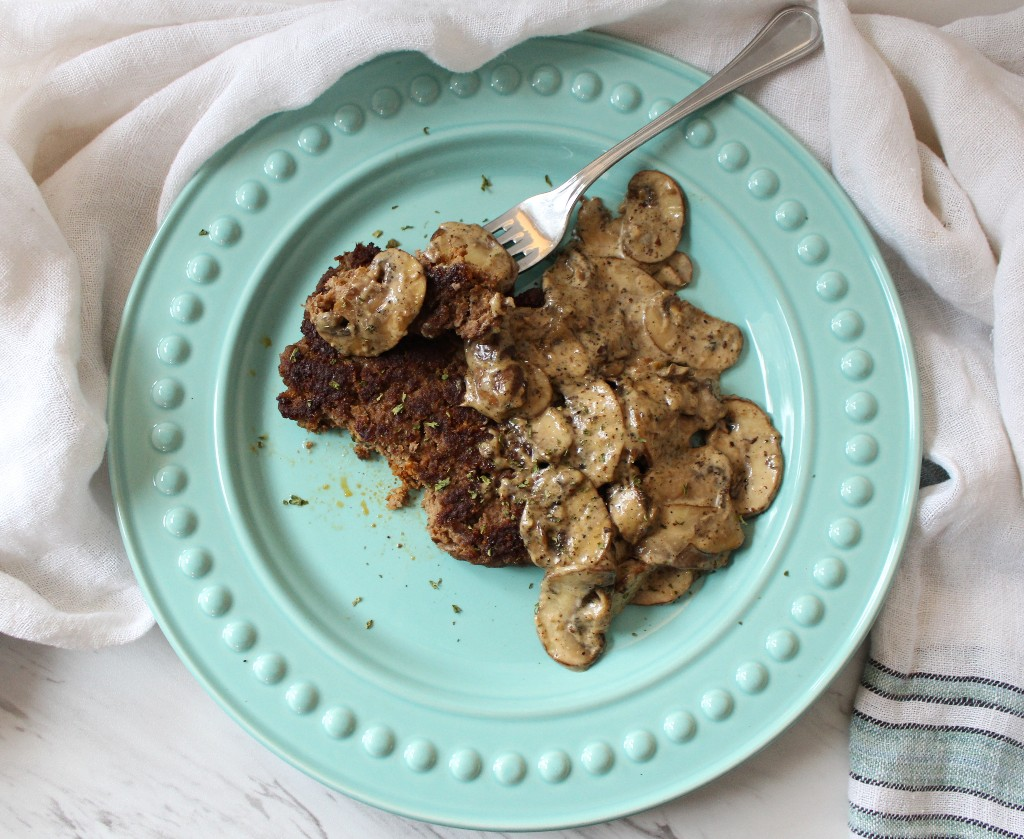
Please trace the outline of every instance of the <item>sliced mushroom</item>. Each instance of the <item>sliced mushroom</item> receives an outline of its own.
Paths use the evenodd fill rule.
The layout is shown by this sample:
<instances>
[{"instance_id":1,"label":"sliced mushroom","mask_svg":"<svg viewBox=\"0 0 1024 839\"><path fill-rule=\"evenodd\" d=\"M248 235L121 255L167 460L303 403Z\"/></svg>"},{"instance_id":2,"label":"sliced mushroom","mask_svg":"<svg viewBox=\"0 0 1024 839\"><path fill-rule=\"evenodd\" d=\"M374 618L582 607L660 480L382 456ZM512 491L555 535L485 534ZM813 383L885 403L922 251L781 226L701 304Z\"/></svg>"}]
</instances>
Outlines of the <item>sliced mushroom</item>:
<instances>
[{"instance_id":1,"label":"sliced mushroom","mask_svg":"<svg viewBox=\"0 0 1024 839\"><path fill-rule=\"evenodd\" d=\"M591 368L586 349L568 330L565 326L552 316L552 312L546 308L517 308L510 313L509 321L513 336L513 355L540 369L553 384L569 383L587 376Z\"/></svg>"},{"instance_id":2,"label":"sliced mushroom","mask_svg":"<svg viewBox=\"0 0 1024 839\"><path fill-rule=\"evenodd\" d=\"M689 569L682 569L664 566L651 569L640 582L633 597L632 602L636 605L647 606L668 604L674 602L690 590L699 573Z\"/></svg>"},{"instance_id":3,"label":"sliced mushroom","mask_svg":"<svg viewBox=\"0 0 1024 839\"><path fill-rule=\"evenodd\" d=\"M501 340L500 334L489 339L466 343L465 353L467 365L465 394L463 404L476 410L490 418L499 421L509 418L522 406L526 398L526 375L523 364L512 358Z\"/></svg>"},{"instance_id":4,"label":"sliced mushroom","mask_svg":"<svg viewBox=\"0 0 1024 839\"><path fill-rule=\"evenodd\" d=\"M573 319L574 314L589 313L592 296L596 286L595 271L591 260L578 248L569 247L560 253L555 262L543 275L542 286L545 295L546 305L552 307L564 318Z\"/></svg>"},{"instance_id":5,"label":"sliced mushroom","mask_svg":"<svg viewBox=\"0 0 1024 839\"><path fill-rule=\"evenodd\" d=\"M585 383L563 388L564 410L574 430L574 442L566 457L566 463L579 469L598 487L612 480L620 459L625 441L625 429L621 407L615 393L605 380L597 379Z\"/></svg>"},{"instance_id":6,"label":"sliced mushroom","mask_svg":"<svg viewBox=\"0 0 1024 839\"><path fill-rule=\"evenodd\" d=\"M623 484L619 483L613 485L608 495L607 505L611 519L619 534L627 543L634 544L639 541L649 528L651 521L651 512L648 501L640 487L632 482Z\"/></svg>"},{"instance_id":7,"label":"sliced mushroom","mask_svg":"<svg viewBox=\"0 0 1024 839\"><path fill-rule=\"evenodd\" d=\"M634 175L629 182L626 197L621 210L622 217L621 246L624 253L640 262L653 263L667 258L679 247L685 218L683 195L675 181L663 173L646 169Z\"/></svg>"},{"instance_id":8,"label":"sliced mushroom","mask_svg":"<svg viewBox=\"0 0 1024 839\"><path fill-rule=\"evenodd\" d=\"M610 590L615 580L615 559L611 540L613 529L604 504L593 485L580 471L564 467L548 467L536 476L520 522L520 532L533 562L545 569L535 620L539 637L550 656L563 665L574 668L586 668L603 652L605 632L612 617Z\"/></svg>"},{"instance_id":9,"label":"sliced mushroom","mask_svg":"<svg viewBox=\"0 0 1024 839\"><path fill-rule=\"evenodd\" d=\"M730 502L730 493L732 482L732 468L729 458L713 447L705 447L680 449L674 456L657 461L644 477L642 483L644 491L659 504L678 503L701 507L724 506Z\"/></svg>"},{"instance_id":10,"label":"sliced mushroom","mask_svg":"<svg viewBox=\"0 0 1024 839\"><path fill-rule=\"evenodd\" d=\"M540 368L527 362L522 362L525 371L526 383L525 397L523 403L516 412L519 417L534 418L543 414L551 403L554 393L550 380Z\"/></svg>"},{"instance_id":11,"label":"sliced mushroom","mask_svg":"<svg viewBox=\"0 0 1024 839\"><path fill-rule=\"evenodd\" d=\"M730 460L734 477L731 491L735 508L741 516L750 516L763 512L773 500L781 482L784 467L779 434L764 411L752 401L736 397L725 399L725 415L708 437L707 445L721 452Z\"/></svg>"},{"instance_id":12,"label":"sliced mushroom","mask_svg":"<svg viewBox=\"0 0 1024 839\"><path fill-rule=\"evenodd\" d=\"M546 569L567 567L614 572L614 559L611 549L613 529L604 501L588 478L578 470L563 466L543 468L536 474L520 520L520 534L533 563Z\"/></svg>"},{"instance_id":13,"label":"sliced mushroom","mask_svg":"<svg viewBox=\"0 0 1024 839\"><path fill-rule=\"evenodd\" d=\"M693 265L688 255L684 252L676 251L662 264L652 271L652 275L664 289L675 291L689 285L693 276Z\"/></svg>"},{"instance_id":14,"label":"sliced mushroom","mask_svg":"<svg viewBox=\"0 0 1024 839\"><path fill-rule=\"evenodd\" d=\"M572 427L560 408L549 407L530 421L525 432L536 460L553 464L557 464L573 443L574 435Z\"/></svg>"},{"instance_id":15,"label":"sliced mushroom","mask_svg":"<svg viewBox=\"0 0 1024 839\"><path fill-rule=\"evenodd\" d=\"M635 378L622 377L617 382L617 394L622 405L627 432L627 445L630 459L635 461L641 456L649 463L660 462L690 448L690 439L696 432L711 428L724 413L709 381L694 379L686 369L673 370L671 366L659 369L640 369L635 371Z\"/></svg>"},{"instance_id":16,"label":"sliced mushroom","mask_svg":"<svg viewBox=\"0 0 1024 839\"><path fill-rule=\"evenodd\" d=\"M617 295L601 278L593 261L577 249L569 247L543 276L543 288L546 300L545 307L551 309L584 349L590 370L606 368L609 363L626 357L630 350L628 333Z\"/></svg>"},{"instance_id":17,"label":"sliced mushroom","mask_svg":"<svg viewBox=\"0 0 1024 839\"><path fill-rule=\"evenodd\" d=\"M663 290L659 283L639 264L629 259L595 258L591 260L600 288L601 309L606 311L617 310L621 311L628 329L620 331L622 350L619 355L628 355L632 344L644 335L644 313L647 299ZM608 330L603 324L600 329Z\"/></svg>"},{"instance_id":18,"label":"sliced mushroom","mask_svg":"<svg viewBox=\"0 0 1024 839\"><path fill-rule=\"evenodd\" d=\"M621 245L621 236L622 218L613 217L600 198L584 198L581 202L577 217L576 234L581 243L583 251L592 258L605 257L619 258L623 256Z\"/></svg>"},{"instance_id":19,"label":"sliced mushroom","mask_svg":"<svg viewBox=\"0 0 1024 839\"><path fill-rule=\"evenodd\" d=\"M538 636L549 656L557 662L572 669L581 670L590 667L604 651L606 633L613 615L611 587L614 582L614 572L599 574L583 570L568 569L563 571L548 572L542 581L535 618Z\"/></svg>"},{"instance_id":20,"label":"sliced mushroom","mask_svg":"<svg viewBox=\"0 0 1024 839\"><path fill-rule=\"evenodd\" d=\"M329 279L321 292L312 295L307 299L305 308L313 325L322 338L346 356L376 356L395 346L404 335L421 308L426 290L426 279L421 264L410 255L398 249L387 249L377 254L367 266L340 271Z\"/></svg>"},{"instance_id":21,"label":"sliced mushroom","mask_svg":"<svg viewBox=\"0 0 1024 839\"><path fill-rule=\"evenodd\" d=\"M688 302L667 291L647 299L644 315L644 325L654 344L676 362L698 370L720 372L729 368L737 361L743 345L742 333L736 325L712 316Z\"/></svg>"},{"instance_id":22,"label":"sliced mushroom","mask_svg":"<svg viewBox=\"0 0 1024 839\"><path fill-rule=\"evenodd\" d=\"M731 507L704 507L681 504L667 504L659 510L659 516L647 537L638 546L637 557L650 564L687 568L705 568L709 563L715 565L715 556L740 548L745 538L737 515Z\"/></svg>"},{"instance_id":23,"label":"sliced mushroom","mask_svg":"<svg viewBox=\"0 0 1024 839\"><path fill-rule=\"evenodd\" d=\"M506 293L512 289L518 273L516 263L508 251L480 226L458 222L443 222L432 236L429 245L421 254L422 258L433 264L446 264L462 262L494 280L500 290Z\"/></svg>"},{"instance_id":24,"label":"sliced mushroom","mask_svg":"<svg viewBox=\"0 0 1024 839\"><path fill-rule=\"evenodd\" d=\"M688 568L702 568L716 560L705 560L702 555L715 556L739 548L745 537L730 496L732 475L729 460L722 453L708 447L683 451L675 458L658 462L643 479L642 486L657 508L657 516L649 532L637 547L637 556L648 564Z\"/></svg>"},{"instance_id":25,"label":"sliced mushroom","mask_svg":"<svg viewBox=\"0 0 1024 839\"><path fill-rule=\"evenodd\" d=\"M625 606L632 602L647 576L653 571L653 567L636 558L627 558L617 564L616 571L616 577L612 595L612 606L613 614L619 614Z\"/></svg>"}]
</instances>

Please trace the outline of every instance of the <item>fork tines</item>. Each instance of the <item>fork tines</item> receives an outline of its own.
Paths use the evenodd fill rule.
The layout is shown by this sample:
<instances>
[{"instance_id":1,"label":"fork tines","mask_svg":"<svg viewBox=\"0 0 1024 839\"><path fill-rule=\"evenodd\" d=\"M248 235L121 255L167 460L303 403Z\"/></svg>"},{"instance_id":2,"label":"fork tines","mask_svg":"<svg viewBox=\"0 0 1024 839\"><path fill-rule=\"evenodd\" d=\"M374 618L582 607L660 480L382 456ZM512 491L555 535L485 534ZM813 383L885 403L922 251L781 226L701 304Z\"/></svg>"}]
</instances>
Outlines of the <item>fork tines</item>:
<instances>
[{"instance_id":1,"label":"fork tines","mask_svg":"<svg viewBox=\"0 0 1024 839\"><path fill-rule=\"evenodd\" d=\"M495 237L496 241L507 249L512 256L517 257L516 261L520 271L532 266L533 262L529 257L531 251L536 249L532 247L533 240L529 231L522 224L519 218L513 214L506 214L485 225L484 229Z\"/></svg>"}]
</instances>

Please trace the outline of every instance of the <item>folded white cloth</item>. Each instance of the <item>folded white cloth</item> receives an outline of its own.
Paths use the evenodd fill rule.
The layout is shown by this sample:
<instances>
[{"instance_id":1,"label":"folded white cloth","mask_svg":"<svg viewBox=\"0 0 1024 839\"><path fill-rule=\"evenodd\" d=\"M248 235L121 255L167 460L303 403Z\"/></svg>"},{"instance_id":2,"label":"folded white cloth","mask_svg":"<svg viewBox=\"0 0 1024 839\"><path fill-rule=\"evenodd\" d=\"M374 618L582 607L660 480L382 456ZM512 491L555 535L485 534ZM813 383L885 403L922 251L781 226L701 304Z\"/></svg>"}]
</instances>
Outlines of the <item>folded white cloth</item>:
<instances>
[{"instance_id":1,"label":"folded white cloth","mask_svg":"<svg viewBox=\"0 0 1024 839\"><path fill-rule=\"evenodd\" d=\"M712 70L724 64L776 4L749 0L723 6L710 0L520 0L496 13L491 2L352 0L316 4L130 0L109 8L96 0L52 0L44 5L0 5L0 324L0 478L0 632L71 648L131 641L153 622L129 570L114 520L104 460L107 372L122 307L142 254L176 195L202 160L262 117L312 100L346 70L384 51L416 48L450 69L469 70L524 38L598 27ZM898 16L854 15L840 0L821 0L825 51L746 92L791 129L837 176L881 241L911 323L922 379L926 454L948 472L950 479L923 492L911 542L872 640L871 657L857 701L851 736L850 829L860 835L955 835L1024 832L1024 608L1024 501L1021 482L1024 442L1024 289L1024 10L954 22L941 29Z\"/></svg>"}]
</instances>

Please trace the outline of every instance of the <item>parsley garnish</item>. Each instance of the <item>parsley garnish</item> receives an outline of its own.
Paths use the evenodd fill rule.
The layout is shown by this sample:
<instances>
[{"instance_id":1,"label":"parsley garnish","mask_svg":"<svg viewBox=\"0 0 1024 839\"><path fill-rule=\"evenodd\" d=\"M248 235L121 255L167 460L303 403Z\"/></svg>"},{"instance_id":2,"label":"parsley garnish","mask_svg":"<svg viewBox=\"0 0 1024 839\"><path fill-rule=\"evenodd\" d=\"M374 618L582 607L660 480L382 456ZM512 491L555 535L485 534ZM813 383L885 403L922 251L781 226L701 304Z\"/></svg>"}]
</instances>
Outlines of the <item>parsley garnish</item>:
<instances>
[{"instance_id":1,"label":"parsley garnish","mask_svg":"<svg viewBox=\"0 0 1024 839\"><path fill-rule=\"evenodd\" d=\"M488 191L492 187L492 183L486 175L482 175L481 186L481 191Z\"/></svg>"},{"instance_id":2,"label":"parsley garnish","mask_svg":"<svg viewBox=\"0 0 1024 839\"><path fill-rule=\"evenodd\" d=\"M294 494L292 494L288 499L284 499L282 503L285 505L298 506L306 506L309 502L305 499L300 497Z\"/></svg>"}]
</instances>

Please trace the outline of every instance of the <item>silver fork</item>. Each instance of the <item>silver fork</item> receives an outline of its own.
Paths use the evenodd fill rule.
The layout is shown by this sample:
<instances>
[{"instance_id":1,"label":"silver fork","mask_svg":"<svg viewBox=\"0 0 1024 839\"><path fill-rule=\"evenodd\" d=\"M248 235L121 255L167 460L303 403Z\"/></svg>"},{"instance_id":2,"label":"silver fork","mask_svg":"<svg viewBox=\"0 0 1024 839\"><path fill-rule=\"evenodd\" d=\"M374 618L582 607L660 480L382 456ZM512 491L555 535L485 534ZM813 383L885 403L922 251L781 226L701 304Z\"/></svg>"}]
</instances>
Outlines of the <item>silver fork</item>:
<instances>
[{"instance_id":1,"label":"silver fork","mask_svg":"<svg viewBox=\"0 0 1024 839\"><path fill-rule=\"evenodd\" d=\"M589 187L614 164L646 142L699 109L749 82L763 77L802 58L817 49L821 42L821 31L816 13L806 6L790 6L779 11L732 61L692 93L630 136L605 152L562 184L549 191L528 198L501 214L484 226L515 258L520 271L524 271L540 262L558 246L565 235L573 208Z\"/></svg>"}]
</instances>

